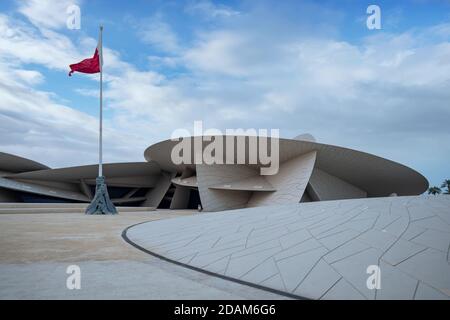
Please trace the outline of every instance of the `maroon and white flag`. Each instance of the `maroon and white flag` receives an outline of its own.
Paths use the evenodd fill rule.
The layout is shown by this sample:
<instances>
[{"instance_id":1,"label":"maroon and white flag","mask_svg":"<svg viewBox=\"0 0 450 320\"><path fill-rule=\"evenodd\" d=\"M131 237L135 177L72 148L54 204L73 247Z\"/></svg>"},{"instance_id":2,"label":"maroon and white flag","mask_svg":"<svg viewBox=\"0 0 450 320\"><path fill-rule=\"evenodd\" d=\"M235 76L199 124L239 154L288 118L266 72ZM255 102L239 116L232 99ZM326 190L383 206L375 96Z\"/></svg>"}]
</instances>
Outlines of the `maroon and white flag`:
<instances>
[{"instance_id":1,"label":"maroon and white flag","mask_svg":"<svg viewBox=\"0 0 450 320\"><path fill-rule=\"evenodd\" d=\"M69 77L70 76L75 72L87 73L90 74L97 73L101 72L102 64L103 64L102 49L102 38L100 34L98 41L98 44L93 57L82 60L82 61L75 64L72 64L69 66L71 70L69 73Z\"/></svg>"}]
</instances>

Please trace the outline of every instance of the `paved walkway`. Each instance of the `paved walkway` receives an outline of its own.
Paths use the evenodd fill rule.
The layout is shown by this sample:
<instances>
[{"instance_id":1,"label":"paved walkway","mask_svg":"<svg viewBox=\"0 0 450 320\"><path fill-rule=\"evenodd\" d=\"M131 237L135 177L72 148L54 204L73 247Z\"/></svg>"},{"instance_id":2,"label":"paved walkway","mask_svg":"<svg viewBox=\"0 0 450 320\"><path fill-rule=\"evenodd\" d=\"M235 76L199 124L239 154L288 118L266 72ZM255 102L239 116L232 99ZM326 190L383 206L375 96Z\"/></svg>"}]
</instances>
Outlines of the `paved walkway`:
<instances>
[{"instance_id":1,"label":"paved walkway","mask_svg":"<svg viewBox=\"0 0 450 320\"><path fill-rule=\"evenodd\" d=\"M151 212L125 213L115 216L89 216L73 213L29 214L0 214L0 299L278 299L283 297L233 283L180 267L150 256L131 246L122 239L121 234L126 227L137 223L162 219L170 219L188 215L199 215L196 211L179 211L160 210ZM67 277L66 270L69 265L78 265L81 269L81 290L68 290L66 286Z\"/></svg>"}]
</instances>

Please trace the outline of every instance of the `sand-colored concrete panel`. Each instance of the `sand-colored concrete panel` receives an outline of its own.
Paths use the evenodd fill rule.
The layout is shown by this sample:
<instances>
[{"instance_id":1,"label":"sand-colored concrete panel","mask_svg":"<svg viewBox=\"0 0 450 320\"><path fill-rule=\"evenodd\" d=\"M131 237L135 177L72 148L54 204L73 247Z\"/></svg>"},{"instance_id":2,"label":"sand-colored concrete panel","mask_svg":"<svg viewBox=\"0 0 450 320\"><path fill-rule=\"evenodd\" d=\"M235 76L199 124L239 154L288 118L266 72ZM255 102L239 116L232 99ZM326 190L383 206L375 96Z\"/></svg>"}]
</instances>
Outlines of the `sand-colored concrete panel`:
<instances>
[{"instance_id":1,"label":"sand-colored concrete panel","mask_svg":"<svg viewBox=\"0 0 450 320\"><path fill-rule=\"evenodd\" d=\"M197 165L196 167L200 198L204 211L217 211L229 209L243 208L247 203L252 192L228 190L218 190L210 189L209 187L221 184L227 184L237 180L249 178L257 175L258 173L257 169L246 165L214 165Z\"/></svg>"},{"instance_id":2,"label":"sand-colored concrete panel","mask_svg":"<svg viewBox=\"0 0 450 320\"><path fill-rule=\"evenodd\" d=\"M197 177L195 176L191 176L186 178L179 177L172 179L172 182L173 184L187 187L198 187Z\"/></svg>"},{"instance_id":3,"label":"sand-colored concrete panel","mask_svg":"<svg viewBox=\"0 0 450 320\"><path fill-rule=\"evenodd\" d=\"M146 199L143 203L142 206L147 206L158 207L164 196L171 184L171 181L175 175L175 173L162 172L160 177L157 183L155 188L152 189L145 195Z\"/></svg>"},{"instance_id":4,"label":"sand-colored concrete panel","mask_svg":"<svg viewBox=\"0 0 450 320\"><path fill-rule=\"evenodd\" d=\"M343 180L329 174L322 170L315 168L312 174L309 182L311 189L316 201L334 200L343 199L348 199L363 198L367 197L367 192Z\"/></svg>"},{"instance_id":5,"label":"sand-colored concrete panel","mask_svg":"<svg viewBox=\"0 0 450 320\"><path fill-rule=\"evenodd\" d=\"M13 173L28 172L32 171L49 169L49 167L45 165L35 161L18 156L14 155L8 153L0 152L0 171L5 171Z\"/></svg>"},{"instance_id":6,"label":"sand-colored concrete panel","mask_svg":"<svg viewBox=\"0 0 450 320\"><path fill-rule=\"evenodd\" d=\"M191 189L187 187L177 186L176 185L174 194L170 205L170 209L183 209L188 207L190 192Z\"/></svg>"},{"instance_id":7,"label":"sand-colored concrete panel","mask_svg":"<svg viewBox=\"0 0 450 320\"><path fill-rule=\"evenodd\" d=\"M265 176L268 182L277 190L272 193L254 193L250 199L247 206L250 207L254 207L266 205L299 203L304 193L314 167L314 165L316 158L316 152L313 151L282 163L277 174L273 175Z\"/></svg>"}]
</instances>

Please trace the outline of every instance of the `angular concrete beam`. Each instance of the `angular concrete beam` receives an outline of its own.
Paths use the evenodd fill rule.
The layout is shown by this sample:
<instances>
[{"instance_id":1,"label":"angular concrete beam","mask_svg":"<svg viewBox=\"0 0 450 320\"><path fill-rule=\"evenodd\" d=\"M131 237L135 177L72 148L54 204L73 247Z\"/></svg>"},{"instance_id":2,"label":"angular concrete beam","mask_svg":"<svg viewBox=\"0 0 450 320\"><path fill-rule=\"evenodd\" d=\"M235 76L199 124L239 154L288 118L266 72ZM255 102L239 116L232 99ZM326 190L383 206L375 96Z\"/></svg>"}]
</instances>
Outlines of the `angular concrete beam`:
<instances>
[{"instance_id":1,"label":"angular concrete beam","mask_svg":"<svg viewBox=\"0 0 450 320\"><path fill-rule=\"evenodd\" d=\"M190 176L192 177L185 178L179 177L172 179L172 183L176 185L188 187L196 187L198 186L197 177L195 176Z\"/></svg>"},{"instance_id":2,"label":"angular concrete beam","mask_svg":"<svg viewBox=\"0 0 450 320\"><path fill-rule=\"evenodd\" d=\"M310 184L310 193L314 200L319 201L344 199L367 198L367 192L357 187L322 170L315 168L312 174L309 182Z\"/></svg>"},{"instance_id":3,"label":"angular concrete beam","mask_svg":"<svg viewBox=\"0 0 450 320\"><path fill-rule=\"evenodd\" d=\"M264 176L254 176L249 178L230 182L223 184L219 184L208 187L211 189L222 190L232 190L245 191L268 192L273 192L277 190L267 181Z\"/></svg>"},{"instance_id":4,"label":"angular concrete beam","mask_svg":"<svg viewBox=\"0 0 450 320\"><path fill-rule=\"evenodd\" d=\"M281 164L278 173L275 175L265 177L270 184L274 186L277 192L269 193L254 193L250 199L247 206L252 207L277 204L299 203L304 193L314 167L317 153L313 151L289 160Z\"/></svg>"},{"instance_id":5,"label":"angular concrete beam","mask_svg":"<svg viewBox=\"0 0 450 320\"><path fill-rule=\"evenodd\" d=\"M145 196L147 200L146 199L142 205L143 206L145 206L158 207L164 196L169 188L170 187L172 178L175 176L175 173L161 172L161 175L157 183L155 188L151 189Z\"/></svg>"},{"instance_id":6,"label":"angular concrete beam","mask_svg":"<svg viewBox=\"0 0 450 320\"><path fill-rule=\"evenodd\" d=\"M210 189L211 186L215 186L221 184L227 184L240 179L244 179L253 177L259 174L259 169L244 165L207 165L201 164L196 166L198 184L200 197L203 208L206 211L215 211L240 208L245 207L252 192L228 190L218 190Z\"/></svg>"},{"instance_id":7,"label":"angular concrete beam","mask_svg":"<svg viewBox=\"0 0 450 320\"><path fill-rule=\"evenodd\" d=\"M21 181L16 181L12 179L4 178L0 178L0 187L7 189L48 196L79 201L89 201L88 197L78 191L72 190L66 190L53 186L49 186L32 183Z\"/></svg>"},{"instance_id":8,"label":"angular concrete beam","mask_svg":"<svg viewBox=\"0 0 450 320\"><path fill-rule=\"evenodd\" d=\"M176 186L174 194L170 205L170 209L184 209L188 207L190 194L191 189L187 187L177 186Z\"/></svg>"}]
</instances>

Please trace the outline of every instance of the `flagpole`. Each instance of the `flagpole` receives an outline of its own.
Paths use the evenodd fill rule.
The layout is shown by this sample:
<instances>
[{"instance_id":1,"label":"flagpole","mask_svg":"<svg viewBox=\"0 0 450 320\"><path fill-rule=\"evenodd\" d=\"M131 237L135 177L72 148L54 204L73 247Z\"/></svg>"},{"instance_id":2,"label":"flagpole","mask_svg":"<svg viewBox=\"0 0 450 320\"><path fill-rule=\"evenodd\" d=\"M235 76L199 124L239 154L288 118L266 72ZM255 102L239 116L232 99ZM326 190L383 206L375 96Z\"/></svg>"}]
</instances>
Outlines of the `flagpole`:
<instances>
[{"instance_id":1,"label":"flagpole","mask_svg":"<svg viewBox=\"0 0 450 320\"><path fill-rule=\"evenodd\" d=\"M87 207L85 213L89 215L96 214L118 214L117 210L114 205L109 196L105 178L103 175L103 161L102 157L103 149L103 143L102 139L103 131L103 65L102 42L103 25L100 25L99 29L99 39L96 51L93 58L84 60L78 64L70 65L71 70L70 75L75 71L87 73L95 73L100 72L100 83L99 90L100 88L99 103L99 155L98 176L96 179L96 188L95 194L91 202ZM96 68L98 63L99 69ZM85 64L89 64L86 68Z\"/></svg>"},{"instance_id":2,"label":"flagpole","mask_svg":"<svg viewBox=\"0 0 450 320\"><path fill-rule=\"evenodd\" d=\"M99 135L99 168L98 173L99 177L103 176L102 159L102 144L103 118L103 113L102 92L103 87L102 80L103 70L102 62L100 62L100 104ZM102 45L102 37L103 27L101 24L100 29L100 42ZM102 51L101 53L99 52L100 58L102 55ZM102 50L102 46L101 49L99 50Z\"/></svg>"}]
</instances>

